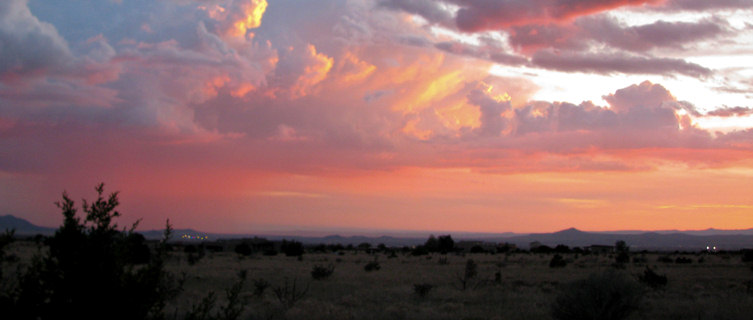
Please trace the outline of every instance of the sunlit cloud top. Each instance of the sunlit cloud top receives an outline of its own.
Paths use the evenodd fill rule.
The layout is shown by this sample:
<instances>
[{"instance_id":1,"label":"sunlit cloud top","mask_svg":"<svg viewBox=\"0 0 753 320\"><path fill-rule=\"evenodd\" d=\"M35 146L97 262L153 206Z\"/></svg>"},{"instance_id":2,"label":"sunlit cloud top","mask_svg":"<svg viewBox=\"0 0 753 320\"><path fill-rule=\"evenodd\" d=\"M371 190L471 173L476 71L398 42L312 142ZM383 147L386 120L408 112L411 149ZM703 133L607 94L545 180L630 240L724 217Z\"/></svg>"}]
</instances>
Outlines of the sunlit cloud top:
<instances>
[{"instance_id":1,"label":"sunlit cloud top","mask_svg":"<svg viewBox=\"0 0 753 320\"><path fill-rule=\"evenodd\" d=\"M19 212L39 221L55 216L47 206L63 188L85 190L102 179L134 197L133 216L146 215L147 226L175 213L189 223L209 223L208 228L236 230L266 225L378 227L403 229L452 228L479 230L491 226L480 222L457 225L458 221L502 220L557 212L595 228L618 228L608 221L597 223L577 213L615 205L627 216L645 217L650 207L696 208L720 215L726 226L741 226L740 210L748 209L750 198L709 199L702 203L685 203L701 189L671 199L671 206L638 191L636 203L621 196L632 190L635 176L653 182L674 177L679 168L723 185L717 189L742 188L746 182L733 179L741 172L751 172L753 151L753 30L748 20L753 12L752 1L636 1L319 0L315 1L263 0L78 1L7 0L0 3L0 149L0 185L5 189L45 189L38 197L18 198L12 192L0 193L5 212ZM442 197L432 197L428 182L415 186L426 192L406 193L400 186L409 177L440 183ZM588 181L577 193L541 176L579 175ZM448 218L437 225L422 225L419 215L440 207ZM600 174L624 178L612 192L599 193ZM492 188L474 195L466 194L481 179ZM549 221L542 229L570 226L564 218ZM515 199L511 207L500 209L499 197ZM540 188L531 188L519 174L541 182ZM508 191L499 180L514 179ZM198 202L179 203L186 196ZM729 204L704 207L721 201ZM206 218L215 213L224 219Z\"/></svg>"}]
</instances>

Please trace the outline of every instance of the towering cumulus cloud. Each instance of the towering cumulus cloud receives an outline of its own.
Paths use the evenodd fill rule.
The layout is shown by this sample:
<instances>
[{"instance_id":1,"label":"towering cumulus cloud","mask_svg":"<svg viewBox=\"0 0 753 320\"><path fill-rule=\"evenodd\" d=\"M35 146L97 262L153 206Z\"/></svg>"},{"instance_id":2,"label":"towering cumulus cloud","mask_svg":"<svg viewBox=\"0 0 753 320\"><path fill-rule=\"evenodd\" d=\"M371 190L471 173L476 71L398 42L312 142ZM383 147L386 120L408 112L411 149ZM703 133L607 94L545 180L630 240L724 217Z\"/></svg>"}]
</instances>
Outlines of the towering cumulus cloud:
<instances>
[{"instance_id":1,"label":"towering cumulus cloud","mask_svg":"<svg viewBox=\"0 0 753 320\"><path fill-rule=\"evenodd\" d=\"M123 192L126 213L143 218L147 227L159 227L166 216L182 225L205 226L207 231L245 232L249 228L319 226L328 221L343 227L371 226L408 229L427 228L425 221L437 221L431 228L493 231L520 226L518 231L575 226L614 230L613 221L655 221L634 228L658 228L673 221L688 221L677 229L701 226L712 214L719 227L749 227L737 207L712 207L717 204L746 205L753 167L753 115L751 111L753 31L747 18L753 14L751 1L556 0L508 1L456 0L274 0L87 1L1 0L0 13L0 212L18 213L37 223L53 217L48 204L63 188L76 195L102 180ZM704 208L687 217L680 209L657 212L654 208L692 208ZM609 212L613 220L599 220L602 212Z\"/></svg>"}]
</instances>

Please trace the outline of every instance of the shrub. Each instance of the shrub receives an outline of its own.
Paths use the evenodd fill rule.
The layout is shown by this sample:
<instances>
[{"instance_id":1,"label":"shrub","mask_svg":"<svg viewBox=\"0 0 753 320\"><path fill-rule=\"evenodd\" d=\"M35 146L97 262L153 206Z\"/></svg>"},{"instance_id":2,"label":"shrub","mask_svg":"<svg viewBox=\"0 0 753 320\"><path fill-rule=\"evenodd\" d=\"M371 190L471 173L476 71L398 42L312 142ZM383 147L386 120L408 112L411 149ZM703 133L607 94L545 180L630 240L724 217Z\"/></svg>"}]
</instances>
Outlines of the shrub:
<instances>
[{"instance_id":1,"label":"shrub","mask_svg":"<svg viewBox=\"0 0 753 320\"><path fill-rule=\"evenodd\" d=\"M477 269L477 265L472 259L468 259L466 263L464 271L462 276L458 273L457 278L460 283L460 289L465 290L472 285L471 284L476 277L478 273Z\"/></svg>"},{"instance_id":2,"label":"shrub","mask_svg":"<svg viewBox=\"0 0 753 320\"><path fill-rule=\"evenodd\" d=\"M378 261L373 261L368 263L364 266L364 270L368 272L380 270L381 268L381 267Z\"/></svg>"},{"instance_id":3,"label":"shrub","mask_svg":"<svg viewBox=\"0 0 753 320\"><path fill-rule=\"evenodd\" d=\"M329 278L333 273L335 268L333 264L329 264L328 266L324 266L316 265L313 268L311 272L312 278L315 280L321 280Z\"/></svg>"},{"instance_id":4,"label":"shrub","mask_svg":"<svg viewBox=\"0 0 753 320\"><path fill-rule=\"evenodd\" d=\"M551 313L553 318L563 320L576 319L580 320L593 319L608 320L613 319L625 319L633 312L638 309L642 293L637 283L623 273L615 271L608 271L603 273L593 274L587 278L564 285L552 306Z\"/></svg>"},{"instance_id":5,"label":"shrub","mask_svg":"<svg viewBox=\"0 0 753 320\"><path fill-rule=\"evenodd\" d=\"M742 252L742 262L753 262L753 249L743 249Z\"/></svg>"},{"instance_id":6,"label":"shrub","mask_svg":"<svg viewBox=\"0 0 753 320\"><path fill-rule=\"evenodd\" d=\"M212 312L215 308L216 300L215 292L211 291L202 299L200 303L192 305L191 310L182 318L186 320L234 320L239 318L246 305L241 299L240 294L246 279L247 273L245 269L238 273L239 281L229 288L225 290L227 303L219 308L213 315Z\"/></svg>"},{"instance_id":7,"label":"shrub","mask_svg":"<svg viewBox=\"0 0 753 320\"><path fill-rule=\"evenodd\" d=\"M414 292L418 297L422 298L428 295L428 294L431 290L433 287L433 285L427 283L423 283L421 284L414 284Z\"/></svg>"},{"instance_id":8,"label":"shrub","mask_svg":"<svg viewBox=\"0 0 753 320\"><path fill-rule=\"evenodd\" d=\"M678 257L675 259L675 263L678 264L688 264L692 263L692 259L684 257Z\"/></svg>"},{"instance_id":9,"label":"shrub","mask_svg":"<svg viewBox=\"0 0 753 320\"><path fill-rule=\"evenodd\" d=\"M423 246L418 246L411 250L411 255L414 256L419 256L426 255L430 252Z\"/></svg>"},{"instance_id":10,"label":"shrub","mask_svg":"<svg viewBox=\"0 0 753 320\"><path fill-rule=\"evenodd\" d=\"M300 242L293 240L289 241L285 240L282 240L281 249L282 252L287 256L295 256L299 257L303 255L304 251L303 244Z\"/></svg>"},{"instance_id":11,"label":"shrub","mask_svg":"<svg viewBox=\"0 0 753 320\"><path fill-rule=\"evenodd\" d=\"M254 295L257 296L261 296L263 295L265 290L270 286L269 282L262 278L257 278L259 279L255 279L253 283L254 287Z\"/></svg>"},{"instance_id":12,"label":"shrub","mask_svg":"<svg viewBox=\"0 0 753 320\"><path fill-rule=\"evenodd\" d=\"M643 274L638 278L641 282L654 289L658 289L663 287L667 285L667 279L666 275L660 275L658 274L648 267L646 267Z\"/></svg>"},{"instance_id":13,"label":"shrub","mask_svg":"<svg viewBox=\"0 0 753 320\"><path fill-rule=\"evenodd\" d=\"M138 249L142 239L134 235L135 223L129 231L119 231L113 220L121 214L115 210L119 203L117 191L105 197L103 183L96 186L97 198L92 204L84 200L82 208L86 215L83 222L76 216L77 210L74 202L63 192L63 201L55 203L62 211L64 219L62 225L53 236L47 239L48 251L36 255L27 269L19 274L18 284L9 295L4 307L5 316L11 319L49 318L73 318L143 319L147 317L161 318L166 301L176 296L182 286L172 275L164 270L163 262L166 257L167 241L173 233L168 221L162 242L158 246L155 254L150 256L148 264L135 268L135 263L144 262L143 256L131 253Z\"/></svg>"},{"instance_id":14,"label":"shrub","mask_svg":"<svg viewBox=\"0 0 753 320\"><path fill-rule=\"evenodd\" d=\"M478 245L475 245L470 248L470 253L482 253L486 252L482 246Z\"/></svg>"},{"instance_id":15,"label":"shrub","mask_svg":"<svg viewBox=\"0 0 753 320\"><path fill-rule=\"evenodd\" d=\"M305 296L308 291L308 285L304 288L298 288L295 278L291 285L288 280L289 279L285 279L284 285L275 287L273 289L275 295L284 308L290 308L297 302Z\"/></svg>"},{"instance_id":16,"label":"shrub","mask_svg":"<svg viewBox=\"0 0 753 320\"><path fill-rule=\"evenodd\" d=\"M567 263L563 258L563 257L558 254L555 254L551 260L550 259L549 266L551 268L559 268L564 267L568 264Z\"/></svg>"},{"instance_id":17,"label":"shrub","mask_svg":"<svg viewBox=\"0 0 753 320\"><path fill-rule=\"evenodd\" d=\"M235 246L234 251L238 254L242 256L249 256L251 255L253 251L251 247L248 243L244 242L241 243Z\"/></svg>"}]
</instances>

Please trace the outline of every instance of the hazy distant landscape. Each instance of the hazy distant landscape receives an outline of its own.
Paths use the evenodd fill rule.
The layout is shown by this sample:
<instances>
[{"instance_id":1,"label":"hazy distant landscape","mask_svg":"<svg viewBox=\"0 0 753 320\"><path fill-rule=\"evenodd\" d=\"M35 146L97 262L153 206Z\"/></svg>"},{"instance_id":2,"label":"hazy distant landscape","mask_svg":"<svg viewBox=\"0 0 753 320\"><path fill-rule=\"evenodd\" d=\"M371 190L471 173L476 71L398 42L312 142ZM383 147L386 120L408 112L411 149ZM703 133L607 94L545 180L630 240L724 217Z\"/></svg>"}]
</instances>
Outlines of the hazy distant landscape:
<instances>
[{"instance_id":1,"label":"hazy distant landscape","mask_svg":"<svg viewBox=\"0 0 753 320\"><path fill-rule=\"evenodd\" d=\"M481 233L477 234L464 232L459 235L449 232L413 232L411 237L409 231L397 236L384 235L380 236L342 236L338 235L320 236L302 236L292 232L284 235L234 234L216 234L203 232L192 229L183 229L175 230L176 238L172 241L193 242L201 242L206 240L226 240L259 237L278 241L284 239L299 241L307 245L328 244L356 245L362 243L368 243L375 246L381 243L390 246L411 246L423 244L428 234L452 234L455 239L469 241L479 241L491 243L511 243L520 248L527 248L533 241L553 247L561 244L582 247L592 245L610 245L619 240L625 240L634 250L671 251L695 251L704 250L707 246L716 247L720 250L736 250L753 247L753 229L739 230L719 230L713 229L680 231L676 230L654 231L639 231L585 232L573 228L552 233L518 234L509 232L499 234ZM37 234L52 235L56 229L34 225L22 219L8 215L0 217L0 230L15 229L18 235L32 236ZM163 233L160 229L150 231L137 231L149 239L159 239Z\"/></svg>"}]
</instances>

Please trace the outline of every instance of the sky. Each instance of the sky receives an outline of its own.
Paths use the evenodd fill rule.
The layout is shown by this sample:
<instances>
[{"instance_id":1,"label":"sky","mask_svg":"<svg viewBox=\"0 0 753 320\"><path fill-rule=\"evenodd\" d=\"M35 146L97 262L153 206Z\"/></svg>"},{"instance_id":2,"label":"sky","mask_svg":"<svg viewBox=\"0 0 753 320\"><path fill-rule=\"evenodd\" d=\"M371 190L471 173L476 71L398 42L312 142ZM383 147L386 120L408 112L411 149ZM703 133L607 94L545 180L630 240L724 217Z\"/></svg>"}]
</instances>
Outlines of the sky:
<instances>
[{"instance_id":1,"label":"sky","mask_svg":"<svg viewBox=\"0 0 753 320\"><path fill-rule=\"evenodd\" d=\"M294 0L4 0L0 2L0 214L12 214L39 225L58 226L63 218L54 204L65 191L75 200L95 198L95 185L103 181L106 192L119 191L121 227L141 219L139 229L160 229L168 218L174 227L229 233L413 231L516 232L549 232L574 227L584 230L744 229L753 227L753 33L752 0Z\"/></svg>"}]
</instances>

